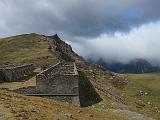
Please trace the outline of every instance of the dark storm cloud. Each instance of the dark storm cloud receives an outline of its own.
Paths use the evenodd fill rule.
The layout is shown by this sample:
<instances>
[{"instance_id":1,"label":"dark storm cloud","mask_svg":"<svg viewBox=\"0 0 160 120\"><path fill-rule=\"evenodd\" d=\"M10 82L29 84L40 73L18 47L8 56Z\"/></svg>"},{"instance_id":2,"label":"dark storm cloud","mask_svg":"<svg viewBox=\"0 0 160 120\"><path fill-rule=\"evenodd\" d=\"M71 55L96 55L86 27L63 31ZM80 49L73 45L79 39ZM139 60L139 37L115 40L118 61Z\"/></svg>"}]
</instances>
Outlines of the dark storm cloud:
<instances>
[{"instance_id":1,"label":"dark storm cloud","mask_svg":"<svg viewBox=\"0 0 160 120\"><path fill-rule=\"evenodd\" d=\"M158 0L116 0L1 0L0 3L0 36L4 36L12 34L17 34L29 32L48 33L55 33L55 32L70 36L71 37L96 37L104 33L111 34L109 33L114 33L118 31L123 32L127 32L133 28L133 27L137 27L143 24L159 20L160 16L159 12L160 10L160 1Z\"/></svg>"},{"instance_id":2,"label":"dark storm cloud","mask_svg":"<svg viewBox=\"0 0 160 120\"><path fill-rule=\"evenodd\" d=\"M160 20L160 0L0 0L0 37L2 37L19 34L25 33L29 33L34 32L42 34L53 34L58 33L65 41L65 39L69 40L73 47L79 54L84 56L87 58L91 58L95 60L102 58L106 61L113 61L115 60L123 62L127 62L132 59L137 58L144 58L160 65L160 40L160 22L156 22Z\"/></svg>"}]
</instances>

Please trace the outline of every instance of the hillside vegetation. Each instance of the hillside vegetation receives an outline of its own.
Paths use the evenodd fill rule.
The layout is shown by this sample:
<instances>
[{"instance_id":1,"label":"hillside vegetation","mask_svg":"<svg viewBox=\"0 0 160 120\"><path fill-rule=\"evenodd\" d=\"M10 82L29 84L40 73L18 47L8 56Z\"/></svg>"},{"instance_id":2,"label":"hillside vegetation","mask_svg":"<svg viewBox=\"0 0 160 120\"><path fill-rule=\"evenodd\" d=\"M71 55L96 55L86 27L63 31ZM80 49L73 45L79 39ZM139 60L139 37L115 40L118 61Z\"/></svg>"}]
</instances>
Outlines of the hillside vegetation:
<instances>
[{"instance_id":1,"label":"hillside vegetation","mask_svg":"<svg viewBox=\"0 0 160 120\"><path fill-rule=\"evenodd\" d=\"M91 120L95 119L100 120L127 120L124 116L116 114L115 114L110 110L105 110L97 111L96 109L92 108L79 108L74 106L59 102L53 101L55 100L50 100L38 97L30 97L17 94L9 92L4 91L0 91L0 114L1 112L0 119L3 120L8 120L6 119L13 120L64 120L68 119L83 120Z\"/></svg>"},{"instance_id":2,"label":"hillside vegetation","mask_svg":"<svg viewBox=\"0 0 160 120\"><path fill-rule=\"evenodd\" d=\"M0 64L9 63L31 63L42 64L53 63L57 62L57 60L56 55L52 55L55 54L49 50L48 47L49 47L47 41L47 40L41 38L41 36L33 33L34 34L29 34L16 36L5 38L0 40Z\"/></svg>"},{"instance_id":3,"label":"hillside vegetation","mask_svg":"<svg viewBox=\"0 0 160 120\"><path fill-rule=\"evenodd\" d=\"M158 72L156 73L137 74L128 74L128 76L129 82L125 89L125 92L127 96L128 105L132 106L132 110L148 115L149 115L157 119L158 120L160 119L160 72Z\"/></svg>"}]
</instances>

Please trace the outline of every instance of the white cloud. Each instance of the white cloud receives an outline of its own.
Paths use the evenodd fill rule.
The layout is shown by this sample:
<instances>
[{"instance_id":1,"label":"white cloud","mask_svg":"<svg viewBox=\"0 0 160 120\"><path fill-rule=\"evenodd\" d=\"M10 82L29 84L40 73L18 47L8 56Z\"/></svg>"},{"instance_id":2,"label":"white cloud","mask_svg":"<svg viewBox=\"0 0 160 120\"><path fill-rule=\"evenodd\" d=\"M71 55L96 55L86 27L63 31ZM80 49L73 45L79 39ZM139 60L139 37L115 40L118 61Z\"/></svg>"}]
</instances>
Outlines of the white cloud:
<instances>
[{"instance_id":1,"label":"white cloud","mask_svg":"<svg viewBox=\"0 0 160 120\"><path fill-rule=\"evenodd\" d=\"M79 54L84 56L87 58L97 59L102 58L107 61L114 61L127 62L132 59L137 58L144 58L155 63L155 62L159 64L160 64L160 22L156 22L158 23L152 23L145 25L133 30L126 34L118 33L115 34L115 36L110 36L106 34L104 34L97 38L89 40L84 40L80 42L76 43L77 42L70 42L73 46L73 47Z\"/></svg>"}]
</instances>

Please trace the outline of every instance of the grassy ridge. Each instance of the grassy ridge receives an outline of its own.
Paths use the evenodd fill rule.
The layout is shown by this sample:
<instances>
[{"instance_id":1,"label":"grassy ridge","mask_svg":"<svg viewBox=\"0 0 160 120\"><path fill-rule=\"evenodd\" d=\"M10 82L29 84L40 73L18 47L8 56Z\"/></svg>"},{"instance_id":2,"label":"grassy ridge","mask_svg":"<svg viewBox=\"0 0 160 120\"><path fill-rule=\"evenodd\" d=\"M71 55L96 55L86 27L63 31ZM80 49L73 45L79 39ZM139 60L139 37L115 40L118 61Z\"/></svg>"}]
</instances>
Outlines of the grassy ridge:
<instances>
[{"instance_id":1,"label":"grassy ridge","mask_svg":"<svg viewBox=\"0 0 160 120\"><path fill-rule=\"evenodd\" d=\"M20 63L24 62L35 63L53 63L58 60L57 59L55 55L51 54L50 50L49 52L47 41L43 40L40 36L41 35L33 34L25 34L27 35L23 35L6 38L0 40L0 64L7 63ZM43 57L46 57L47 55L47 59L43 59Z\"/></svg>"}]
</instances>

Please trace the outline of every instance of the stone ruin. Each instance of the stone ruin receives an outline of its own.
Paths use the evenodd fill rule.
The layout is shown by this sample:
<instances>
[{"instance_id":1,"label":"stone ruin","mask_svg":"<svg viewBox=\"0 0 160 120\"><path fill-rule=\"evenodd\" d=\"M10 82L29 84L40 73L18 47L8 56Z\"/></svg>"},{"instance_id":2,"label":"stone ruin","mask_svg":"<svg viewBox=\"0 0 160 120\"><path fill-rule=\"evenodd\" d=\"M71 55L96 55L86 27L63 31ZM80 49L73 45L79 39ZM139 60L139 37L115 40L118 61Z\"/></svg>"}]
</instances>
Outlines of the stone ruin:
<instances>
[{"instance_id":1,"label":"stone ruin","mask_svg":"<svg viewBox=\"0 0 160 120\"><path fill-rule=\"evenodd\" d=\"M79 78L78 71L77 71L75 63L59 63L55 65L44 71L38 75L36 77L36 89L38 92L37 96L43 96L55 99L62 101L68 102L76 105L80 105L79 96Z\"/></svg>"},{"instance_id":2,"label":"stone ruin","mask_svg":"<svg viewBox=\"0 0 160 120\"><path fill-rule=\"evenodd\" d=\"M36 76L36 86L34 86L22 87L11 91L15 92L29 96L38 96L57 100L70 103L77 106L87 106L100 101L101 99L90 82L87 78L83 73L82 71L77 70L76 66L74 62L60 62L55 65L52 65L48 68ZM29 76L33 74L34 66L33 64L26 64L22 65L13 65L1 66L0 69L0 80L2 80L5 82L16 82L24 80L23 78Z\"/></svg>"},{"instance_id":3,"label":"stone ruin","mask_svg":"<svg viewBox=\"0 0 160 120\"><path fill-rule=\"evenodd\" d=\"M4 82L13 82L22 81L23 78L32 74L33 74L34 66L33 64L25 64L21 65L1 65L0 68L0 80Z\"/></svg>"}]
</instances>

